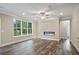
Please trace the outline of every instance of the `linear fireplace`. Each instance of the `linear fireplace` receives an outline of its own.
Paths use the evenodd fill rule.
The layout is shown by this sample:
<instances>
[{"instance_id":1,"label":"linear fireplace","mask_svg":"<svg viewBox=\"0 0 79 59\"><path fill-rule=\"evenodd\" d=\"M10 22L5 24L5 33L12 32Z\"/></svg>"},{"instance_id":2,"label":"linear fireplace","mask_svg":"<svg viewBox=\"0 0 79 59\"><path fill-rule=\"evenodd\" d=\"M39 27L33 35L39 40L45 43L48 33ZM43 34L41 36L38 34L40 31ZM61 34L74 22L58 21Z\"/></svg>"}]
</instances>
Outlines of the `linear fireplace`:
<instances>
[{"instance_id":1,"label":"linear fireplace","mask_svg":"<svg viewBox=\"0 0 79 59\"><path fill-rule=\"evenodd\" d=\"M49 32L45 31L47 32L43 32L43 35L55 35L55 32Z\"/></svg>"},{"instance_id":2,"label":"linear fireplace","mask_svg":"<svg viewBox=\"0 0 79 59\"><path fill-rule=\"evenodd\" d=\"M41 39L46 39L53 40L55 37L55 32L48 31L44 31L41 37Z\"/></svg>"},{"instance_id":3,"label":"linear fireplace","mask_svg":"<svg viewBox=\"0 0 79 59\"><path fill-rule=\"evenodd\" d=\"M59 41L61 39L56 38L55 34L56 36L56 33L55 32L49 31L44 31L43 33L42 31L41 39L52 40Z\"/></svg>"}]
</instances>

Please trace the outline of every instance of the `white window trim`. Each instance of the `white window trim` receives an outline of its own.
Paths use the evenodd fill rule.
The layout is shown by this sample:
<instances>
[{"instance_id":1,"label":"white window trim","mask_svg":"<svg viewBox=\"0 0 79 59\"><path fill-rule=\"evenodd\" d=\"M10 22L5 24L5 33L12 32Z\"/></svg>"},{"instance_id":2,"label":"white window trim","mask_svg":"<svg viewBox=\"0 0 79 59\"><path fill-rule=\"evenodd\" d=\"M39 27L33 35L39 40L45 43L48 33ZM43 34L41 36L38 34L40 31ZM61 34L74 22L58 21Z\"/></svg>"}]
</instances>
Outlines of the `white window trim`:
<instances>
[{"instance_id":1,"label":"white window trim","mask_svg":"<svg viewBox=\"0 0 79 59\"><path fill-rule=\"evenodd\" d=\"M22 20L14 18L16 20L20 20L21 22L21 35L14 36L14 21L13 23L12 34L13 37L18 37L25 36L29 36L33 35L33 22L26 20ZM22 21L26 21L27 23L27 34L22 34ZM28 34L28 24L29 22L32 23L32 34Z\"/></svg>"},{"instance_id":2,"label":"white window trim","mask_svg":"<svg viewBox=\"0 0 79 59\"><path fill-rule=\"evenodd\" d=\"M32 33L27 35L33 35L33 22L28 21L28 23L32 23ZM28 24L26 25L28 26ZM28 29L28 27L26 28ZM30 27L29 29L31 29ZM29 30L27 30L27 31L28 31Z\"/></svg>"}]
</instances>

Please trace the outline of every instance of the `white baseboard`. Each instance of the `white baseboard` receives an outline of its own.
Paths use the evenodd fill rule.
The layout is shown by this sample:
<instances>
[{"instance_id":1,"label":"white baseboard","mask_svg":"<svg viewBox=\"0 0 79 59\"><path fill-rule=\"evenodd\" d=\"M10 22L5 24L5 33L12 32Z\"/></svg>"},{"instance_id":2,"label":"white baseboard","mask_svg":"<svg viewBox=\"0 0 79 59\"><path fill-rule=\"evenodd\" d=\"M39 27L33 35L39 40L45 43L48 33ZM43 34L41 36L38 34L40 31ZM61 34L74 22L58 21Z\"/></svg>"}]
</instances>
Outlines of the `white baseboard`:
<instances>
[{"instance_id":1,"label":"white baseboard","mask_svg":"<svg viewBox=\"0 0 79 59\"><path fill-rule=\"evenodd\" d=\"M0 45L0 47L2 47L13 44L21 42L26 40L30 40L28 39L22 39L24 40L13 41L15 42L10 42L3 44Z\"/></svg>"},{"instance_id":2,"label":"white baseboard","mask_svg":"<svg viewBox=\"0 0 79 59\"><path fill-rule=\"evenodd\" d=\"M24 40L13 41L15 42L10 42L3 44L0 45L0 47L2 47L13 44L21 42L26 40L30 40L28 39L22 39ZM58 39L52 39L58 41L60 40ZM42 38L37 38L40 39ZM34 39L35 39L35 38L34 37Z\"/></svg>"},{"instance_id":3,"label":"white baseboard","mask_svg":"<svg viewBox=\"0 0 79 59\"><path fill-rule=\"evenodd\" d=\"M72 40L70 40L71 42L79 53L79 45L76 44L78 43L76 43Z\"/></svg>"}]
</instances>

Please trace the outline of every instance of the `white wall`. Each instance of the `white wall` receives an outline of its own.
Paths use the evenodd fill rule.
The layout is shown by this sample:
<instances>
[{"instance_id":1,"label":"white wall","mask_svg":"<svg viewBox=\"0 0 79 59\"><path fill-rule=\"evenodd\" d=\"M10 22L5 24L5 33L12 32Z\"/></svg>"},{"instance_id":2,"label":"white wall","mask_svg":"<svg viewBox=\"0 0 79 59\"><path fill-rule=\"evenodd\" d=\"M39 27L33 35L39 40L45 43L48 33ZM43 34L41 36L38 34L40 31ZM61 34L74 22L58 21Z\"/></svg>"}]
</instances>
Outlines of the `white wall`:
<instances>
[{"instance_id":1,"label":"white wall","mask_svg":"<svg viewBox=\"0 0 79 59\"><path fill-rule=\"evenodd\" d=\"M0 46L4 46L9 44L22 41L34 38L36 37L36 22L32 21L30 22L33 22L33 35L25 36L14 37L13 34L13 18L15 17L3 14L0 14L1 18L1 28L2 32L1 33L1 45ZM18 19L19 19L19 18L18 17Z\"/></svg>"},{"instance_id":2,"label":"white wall","mask_svg":"<svg viewBox=\"0 0 79 59\"><path fill-rule=\"evenodd\" d=\"M77 6L73 14L72 20L71 23L71 41L78 51L79 53L79 39L76 38L79 38L79 6Z\"/></svg>"},{"instance_id":3,"label":"white wall","mask_svg":"<svg viewBox=\"0 0 79 59\"><path fill-rule=\"evenodd\" d=\"M0 45L1 43L1 16L0 18Z\"/></svg>"},{"instance_id":4,"label":"white wall","mask_svg":"<svg viewBox=\"0 0 79 59\"><path fill-rule=\"evenodd\" d=\"M58 39L59 39L59 19L55 19L51 20L43 21L38 22L38 36L40 39L44 31L45 32L46 31L55 32L55 37L53 38Z\"/></svg>"}]
</instances>

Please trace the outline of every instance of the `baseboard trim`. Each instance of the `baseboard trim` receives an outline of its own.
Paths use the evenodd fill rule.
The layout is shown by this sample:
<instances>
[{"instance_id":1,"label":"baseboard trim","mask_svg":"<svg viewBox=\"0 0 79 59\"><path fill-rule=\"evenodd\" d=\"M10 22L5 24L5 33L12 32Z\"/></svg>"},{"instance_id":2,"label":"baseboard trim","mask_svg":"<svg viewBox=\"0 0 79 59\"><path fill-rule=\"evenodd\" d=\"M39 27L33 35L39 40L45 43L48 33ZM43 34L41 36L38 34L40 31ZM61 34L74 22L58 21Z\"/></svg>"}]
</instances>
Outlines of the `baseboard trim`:
<instances>
[{"instance_id":1,"label":"baseboard trim","mask_svg":"<svg viewBox=\"0 0 79 59\"><path fill-rule=\"evenodd\" d=\"M79 56L79 52L71 40L70 42L71 44L75 49Z\"/></svg>"},{"instance_id":2,"label":"baseboard trim","mask_svg":"<svg viewBox=\"0 0 79 59\"><path fill-rule=\"evenodd\" d=\"M2 47L10 45L17 43L24 42L22 41L31 40L29 39L22 39L24 40L20 40L12 42L11 42L4 44L0 45L0 47Z\"/></svg>"}]
</instances>

